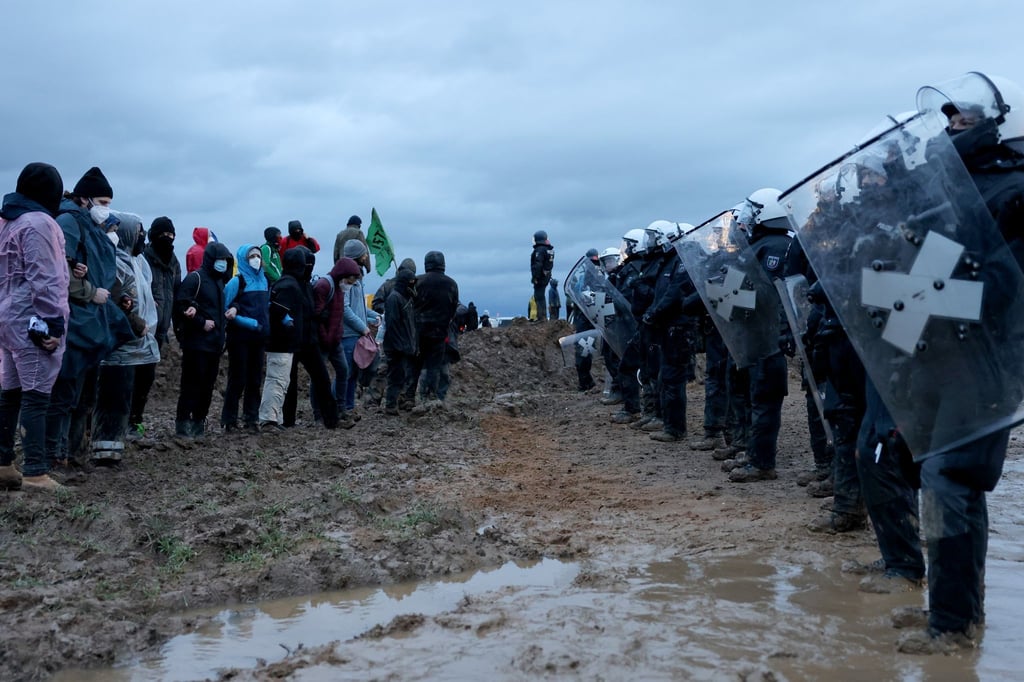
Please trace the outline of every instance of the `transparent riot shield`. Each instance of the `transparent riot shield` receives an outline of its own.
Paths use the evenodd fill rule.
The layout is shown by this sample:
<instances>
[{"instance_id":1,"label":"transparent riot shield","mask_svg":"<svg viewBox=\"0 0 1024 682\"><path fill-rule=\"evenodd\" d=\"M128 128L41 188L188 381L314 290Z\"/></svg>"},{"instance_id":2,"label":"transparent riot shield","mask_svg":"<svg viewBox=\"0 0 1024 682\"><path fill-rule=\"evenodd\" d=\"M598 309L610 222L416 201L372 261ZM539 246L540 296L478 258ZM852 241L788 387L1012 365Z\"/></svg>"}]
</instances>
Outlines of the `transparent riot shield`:
<instances>
[{"instance_id":1,"label":"transparent riot shield","mask_svg":"<svg viewBox=\"0 0 1024 682\"><path fill-rule=\"evenodd\" d=\"M602 345L602 339L600 331L595 328L559 338L557 342L562 355L564 367L575 367L577 356L595 358L600 357Z\"/></svg>"},{"instance_id":2,"label":"transparent riot shield","mask_svg":"<svg viewBox=\"0 0 1024 682\"><path fill-rule=\"evenodd\" d=\"M621 356L627 344L637 331L637 324L631 313L629 304L622 295L611 283L602 271L593 264L587 257L580 259L572 269L566 279L563 290L581 310L583 314L600 333L603 339L617 355Z\"/></svg>"},{"instance_id":3,"label":"transparent riot shield","mask_svg":"<svg viewBox=\"0 0 1024 682\"><path fill-rule=\"evenodd\" d=\"M942 119L919 116L889 129L784 193L782 200L808 258L869 375L916 459L947 451L998 430L1024 422L1024 344L1024 277L945 131Z\"/></svg>"},{"instance_id":4,"label":"transparent riot shield","mask_svg":"<svg viewBox=\"0 0 1024 682\"><path fill-rule=\"evenodd\" d=\"M689 232L674 243L675 247L737 366L742 368L779 351L778 336L780 325L779 299L776 290L740 232L731 211L726 211Z\"/></svg>"},{"instance_id":5,"label":"transparent riot shield","mask_svg":"<svg viewBox=\"0 0 1024 682\"><path fill-rule=\"evenodd\" d=\"M800 360L805 381L808 385L829 444L835 443L829 423L825 417L824 402L825 385L816 382L802 339L806 333L811 309L811 304L807 296L809 287L805 275L795 275L782 279L776 279L774 283L780 297L780 301L788 324L796 343L796 350Z\"/></svg>"}]
</instances>

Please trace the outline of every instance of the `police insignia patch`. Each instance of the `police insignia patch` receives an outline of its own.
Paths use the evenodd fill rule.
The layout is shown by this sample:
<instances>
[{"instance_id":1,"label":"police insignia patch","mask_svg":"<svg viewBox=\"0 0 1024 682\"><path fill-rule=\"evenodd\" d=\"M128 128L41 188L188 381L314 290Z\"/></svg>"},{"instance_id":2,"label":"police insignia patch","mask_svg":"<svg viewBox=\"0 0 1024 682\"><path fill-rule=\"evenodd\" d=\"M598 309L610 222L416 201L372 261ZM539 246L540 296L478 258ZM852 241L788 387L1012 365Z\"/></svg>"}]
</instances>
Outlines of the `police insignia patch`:
<instances>
[{"instance_id":1,"label":"police insignia patch","mask_svg":"<svg viewBox=\"0 0 1024 682\"><path fill-rule=\"evenodd\" d=\"M773 255L771 255L766 257L766 267L770 272L775 270L779 267L780 261L780 257Z\"/></svg>"}]
</instances>

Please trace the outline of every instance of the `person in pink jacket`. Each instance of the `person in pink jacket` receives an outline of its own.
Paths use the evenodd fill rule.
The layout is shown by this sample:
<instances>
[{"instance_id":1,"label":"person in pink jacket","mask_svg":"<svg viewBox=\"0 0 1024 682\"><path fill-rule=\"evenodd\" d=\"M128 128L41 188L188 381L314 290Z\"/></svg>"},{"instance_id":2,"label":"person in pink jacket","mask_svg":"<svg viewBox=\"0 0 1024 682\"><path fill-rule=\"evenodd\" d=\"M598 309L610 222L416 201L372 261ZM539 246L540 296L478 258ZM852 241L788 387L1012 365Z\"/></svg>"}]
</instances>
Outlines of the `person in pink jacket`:
<instances>
[{"instance_id":1,"label":"person in pink jacket","mask_svg":"<svg viewBox=\"0 0 1024 682\"><path fill-rule=\"evenodd\" d=\"M49 474L50 464L45 454L46 417L51 391L59 373L65 348L65 331L69 314L68 291L70 275L66 258L63 232L53 217L57 213L63 193L63 181L55 167L44 163L30 163L23 169L17 180L16 191L5 196L0 211L0 489L29 488L52 491L61 487ZM14 442L19 419L23 430L22 443L24 462L21 473L14 465Z\"/></svg>"}]
</instances>

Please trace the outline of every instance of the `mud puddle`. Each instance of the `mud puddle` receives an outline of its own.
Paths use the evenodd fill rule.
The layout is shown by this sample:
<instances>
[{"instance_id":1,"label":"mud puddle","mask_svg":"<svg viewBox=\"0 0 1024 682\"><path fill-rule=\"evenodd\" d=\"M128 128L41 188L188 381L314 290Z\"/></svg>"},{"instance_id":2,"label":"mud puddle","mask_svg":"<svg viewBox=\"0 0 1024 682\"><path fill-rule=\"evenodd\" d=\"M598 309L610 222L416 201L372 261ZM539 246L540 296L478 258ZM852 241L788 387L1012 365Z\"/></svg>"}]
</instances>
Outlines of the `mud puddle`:
<instances>
[{"instance_id":1,"label":"mud puddle","mask_svg":"<svg viewBox=\"0 0 1024 682\"><path fill-rule=\"evenodd\" d=\"M547 560L533 566L506 565L499 569L436 582L353 591L262 604L248 611L221 611L203 631L170 640L158 658L139 662L130 667L57 678L97 680L198 679L231 667L238 669L236 679L268 678L283 674L299 680L388 679L521 679L540 676L591 679L799 680L830 679L914 682L945 680L1015 681L1024 662L1019 645L1019 614L1024 611L1024 461L1008 462L1005 478L990 499L992 527L987 574L987 625L978 650L953 656L912 657L894 651L900 632L891 627L889 614L897 606L923 606L926 598L920 591L893 595L864 594L856 590L860 576L842 572L834 558L808 549L806 543L784 543L769 553L725 546L692 551L618 546L596 548L591 557L575 565ZM281 643L294 650L301 642L306 648L287 657ZM280 663L255 668L257 658Z\"/></svg>"}]
</instances>

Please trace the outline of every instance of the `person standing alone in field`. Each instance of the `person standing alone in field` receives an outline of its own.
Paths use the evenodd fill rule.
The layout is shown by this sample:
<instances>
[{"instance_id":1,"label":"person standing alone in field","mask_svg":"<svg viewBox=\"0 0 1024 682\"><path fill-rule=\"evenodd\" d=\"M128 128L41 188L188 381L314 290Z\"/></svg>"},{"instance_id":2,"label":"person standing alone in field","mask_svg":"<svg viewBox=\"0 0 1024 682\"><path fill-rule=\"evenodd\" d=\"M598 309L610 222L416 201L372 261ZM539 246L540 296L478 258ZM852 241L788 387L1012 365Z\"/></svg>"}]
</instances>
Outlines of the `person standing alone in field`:
<instances>
[{"instance_id":1,"label":"person standing alone in field","mask_svg":"<svg viewBox=\"0 0 1024 682\"><path fill-rule=\"evenodd\" d=\"M549 241L547 233L539 229L533 236L533 250L531 256L531 276L534 293L537 320L542 321L547 320L546 299L546 290L551 278L554 259L554 250Z\"/></svg>"}]
</instances>

